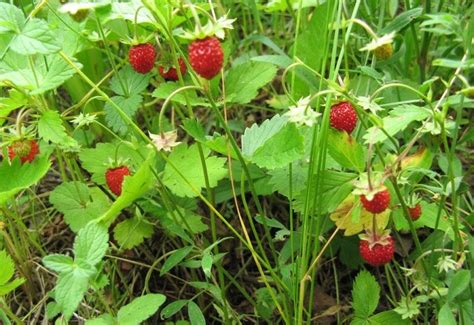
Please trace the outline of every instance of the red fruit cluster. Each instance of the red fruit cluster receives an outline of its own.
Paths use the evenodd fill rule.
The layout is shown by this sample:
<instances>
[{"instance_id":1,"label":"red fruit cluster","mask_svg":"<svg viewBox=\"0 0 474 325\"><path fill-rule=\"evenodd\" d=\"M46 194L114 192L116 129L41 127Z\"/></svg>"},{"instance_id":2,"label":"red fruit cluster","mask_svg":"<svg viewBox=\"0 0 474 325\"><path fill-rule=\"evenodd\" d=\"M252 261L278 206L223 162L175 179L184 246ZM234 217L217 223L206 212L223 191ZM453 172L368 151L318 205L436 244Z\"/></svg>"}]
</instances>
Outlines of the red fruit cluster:
<instances>
[{"instance_id":1,"label":"red fruit cluster","mask_svg":"<svg viewBox=\"0 0 474 325\"><path fill-rule=\"evenodd\" d=\"M179 78L177 71L175 67L170 67L167 69L163 66L159 66L159 74L166 80L173 81L177 81ZM187 69L183 59L179 57L178 61L180 69L181 74L182 76L186 73Z\"/></svg>"},{"instance_id":2,"label":"red fruit cluster","mask_svg":"<svg viewBox=\"0 0 474 325\"><path fill-rule=\"evenodd\" d=\"M126 166L119 166L121 167L111 168L113 169L108 169L105 174L106 182L109 188L115 195L120 196L122 191L122 187L123 181L125 176L129 176L130 175L130 171L128 167Z\"/></svg>"},{"instance_id":3,"label":"red fruit cluster","mask_svg":"<svg viewBox=\"0 0 474 325\"><path fill-rule=\"evenodd\" d=\"M372 213L380 213L386 210L388 207L390 203L390 199L391 199L389 191L385 189L375 194L372 200L368 200L365 195L361 195L360 198L362 204L364 208L368 211Z\"/></svg>"},{"instance_id":4,"label":"red fruit cluster","mask_svg":"<svg viewBox=\"0 0 474 325\"><path fill-rule=\"evenodd\" d=\"M19 157L22 164L28 162L32 162L39 153L39 148L38 143L34 140L19 140L12 143L8 148L8 152L10 160L13 160L17 156Z\"/></svg>"},{"instance_id":5,"label":"red fruit cluster","mask_svg":"<svg viewBox=\"0 0 474 325\"><path fill-rule=\"evenodd\" d=\"M129 53L129 59L130 63L134 70L138 72L143 74L147 73L152 70L154 66L156 54L155 49L152 44L148 43L136 45L130 48Z\"/></svg>"},{"instance_id":6,"label":"red fruit cluster","mask_svg":"<svg viewBox=\"0 0 474 325\"><path fill-rule=\"evenodd\" d=\"M209 80L218 74L222 67L223 63L223 53L220 41L215 37L208 37L203 39L193 41L188 48L190 64L197 74L204 78Z\"/></svg>"},{"instance_id":7,"label":"red fruit cluster","mask_svg":"<svg viewBox=\"0 0 474 325\"><path fill-rule=\"evenodd\" d=\"M410 208L408 208L409 214L412 220L415 221L419 219L421 215L421 206L418 202L414 207Z\"/></svg>"},{"instance_id":8,"label":"red fruit cluster","mask_svg":"<svg viewBox=\"0 0 474 325\"><path fill-rule=\"evenodd\" d=\"M387 263L391 261L394 255L395 247L393 239L391 236L387 236L385 244L379 243L375 243L372 248L368 240L361 240L359 244L359 250L360 254L364 261L373 266L379 266Z\"/></svg>"},{"instance_id":9,"label":"red fruit cluster","mask_svg":"<svg viewBox=\"0 0 474 325\"><path fill-rule=\"evenodd\" d=\"M336 104L331 107L330 116L330 123L331 127L339 130L348 132L349 134L353 131L356 126L358 118L354 108L350 102L341 102Z\"/></svg>"}]
</instances>

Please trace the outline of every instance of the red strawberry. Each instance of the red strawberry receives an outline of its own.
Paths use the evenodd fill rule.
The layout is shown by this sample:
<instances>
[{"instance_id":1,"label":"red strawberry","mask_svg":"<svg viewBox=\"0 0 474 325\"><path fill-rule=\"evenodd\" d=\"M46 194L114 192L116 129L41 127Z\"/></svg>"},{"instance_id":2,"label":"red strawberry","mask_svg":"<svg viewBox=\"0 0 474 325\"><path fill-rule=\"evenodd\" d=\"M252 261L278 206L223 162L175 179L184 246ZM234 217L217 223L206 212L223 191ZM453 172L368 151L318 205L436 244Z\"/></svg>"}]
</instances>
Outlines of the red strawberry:
<instances>
[{"instance_id":1,"label":"red strawberry","mask_svg":"<svg viewBox=\"0 0 474 325\"><path fill-rule=\"evenodd\" d=\"M170 67L167 69L163 66L159 65L159 74L166 80L176 81L179 79L177 71L175 67ZM180 69L181 74L182 76L186 73L187 69L183 59L179 57L178 61Z\"/></svg>"},{"instance_id":2,"label":"red strawberry","mask_svg":"<svg viewBox=\"0 0 474 325\"><path fill-rule=\"evenodd\" d=\"M121 167L112 168L108 169L105 174L106 182L109 188L115 195L120 196L122 191L122 184L125 176L129 176L130 175L130 171L128 167L126 166L119 166Z\"/></svg>"},{"instance_id":3,"label":"red strawberry","mask_svg":"<svg viewBox=\"0 0 474 325\"><path fill-rule=\"evenodd\" d=\"M38 143L34 140L17 140L11 144L8 148L8 152L10 160L13 160L17 156L19 157L22 164L33 161L39 152L39 148Z\"/></svg>"},{"instance_id":4,"label":"red strawberry","mask_svg":"<svg viewBox=\"0 0 474 325\"><path fill-rule=\"evenodd\" d=\"M359 250L360 254L364 261L373 266L377 266L385 264L391 261L394 255L395 247L393 239L390 235L388 235L381 238L374 240L365 239L361 239L359 246Z\"/></svg>"},{"instance_id":5,"label":"red strawberry","mask_svg":"<svg viewBox=\"0 0 474 325\"><path fill-rule=\"evenodd\" d=\"M129 51L129 60L134 70L138 72L143 74L147 73L152 70L153 66L154 66L156 54L155 49L152 44L148 43L144 43L146 44L141 44L133 46Z\"/></svg>"},{"instance_id":6,"label":"red strawberry","mask_svg":"<svg viewBox=\"0 0 474 325\"><path fill-rule=\"evenodd\" d=\"M198 75L209 80L218 74L222 67L223 63L223 51L219 40L215 37L208 37L203 39L193 41L188 47L189 59L191 65Z\"/></svg>"},{"instance_id":7,"label":"red strawberry","mask_svg":"<svg viewBox=\"0 0 474 325\"><path fill-rule=\"evenodd\" d=\"M350 134L354 129L357 123L358 118L356 113L351 103L349 102L341 102L336 104L331 107L330 116L330 125L334 128L340 130L346 131Z\"/></svg>"},{"instance_id":8,"label":"red strawberry","mask_svg":"<svg viewBox=\"0 0 474 325\"><path fill-rule=\"evenodd\" d=\"M380 213L386 210L389 205L390 201L390 194L388 190L384 188L384 189L375 194L372 200L368 201L365 195L361 195L360 198L362 204L365 209L370 212L375 213Z\"/></svg>"},{"instance_id":9,"label":"red strawberry","mask_svg":"<svg viewBox=\"0 0 474 325\"><path fill-rule=\"evenodd\" d=\"M415 207L409 208L408 207L409 214L412 220L415 221L419 219L421 215L422 211L421 210L421 205L419 203L414 206Z\"/></svg>"}]
</instances>

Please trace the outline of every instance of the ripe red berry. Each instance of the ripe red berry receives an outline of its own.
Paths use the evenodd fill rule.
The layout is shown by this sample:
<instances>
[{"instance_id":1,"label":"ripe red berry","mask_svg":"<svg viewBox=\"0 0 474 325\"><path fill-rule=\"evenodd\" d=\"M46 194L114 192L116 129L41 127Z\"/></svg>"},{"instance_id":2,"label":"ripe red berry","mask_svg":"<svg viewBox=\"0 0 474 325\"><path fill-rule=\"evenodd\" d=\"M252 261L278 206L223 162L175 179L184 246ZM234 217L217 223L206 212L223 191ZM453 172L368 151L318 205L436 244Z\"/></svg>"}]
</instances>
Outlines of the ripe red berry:
<instances>
[{"instance_id":1,"label":"ripe red berry","mask_svg":"<svg viewBox=\"0 0 474 325\"><path fill-rule=\"evenodd\" d=\"M193 41L188 47L189 57L190 64L197 74L204 78L209 80L218 74L222 67L223 63L223 53L221 45L219 40L215 37L206 37L208 38Z\"/></svg>"},{"instance_id":2,"label":"ripe red berry","mask_svg":"<svg viewBox=\"0 0 474 325\"><path fill-rule=\"evenodd\" d=\"M34 140L17 140L11 144L8 148L8 152L10 160L13 160L17 156L19 157L22 164L33 161L39 152L39 148L38 143Z\"/></svg>"},{"instance_id":3,"label":"ripe red berry","mask_svg":"<svg viewBox=\"0 0 474 325\"><path fill-rule=\"evenodd\" d=\"M380 213L386 210L389 205L390 201L390 194L388 190L384 189L374 195L373 199L369 201L364 194L359 197L364 208L368 211L372 213Z\"/></svg>"},{"instance_id":4,"label":"ripe red berry","mask_svg":"<svg viewBox=\"0 0 474 325\"><path fill-rule=\"evenodd\" d=\"M112 168L107 170L105 174L106 182L109 188L115 195L120 196L122 191L122 187L123 181L125 176L129 176L130 174L129 168L126 166L119 166L121 167Z\"/></svg>"},{"instance_id":5,"label":"ripe red berry","mask_svg":"<svg viewBox=\"0 0 474 325\"><path fill-rule=\"evenodd\" d=\"M170 67L166 70L167 69L163 66L159 66L159 73L165 80L176 81L180 78L179 77L177 71L175 67ZM186 73L187 69L183 59L179 57L178 61L180 69L180 70L182 76Z\"/></svg>"},{"instance_id":6,"label":"ripe red berry","mask_svg":"<svg viewBox=\"0 0 474 325\"><path fill-rule=\"evenodd\" d=\"M152 70L155 62L156 53L154 48L152 44L148 43L136 45L130 48L129 53L129 60L134 70L138 72L143 74L147 73Z\"/></svg>"},{"instance_id":7,"label":"ripe red berry","mask_svg":"<svg viewBox=\"0 0 474 325\"><path fill-rule=\"evenodd\" d=\"M349 102L341 102L336 104L331 107L330 116L330 125L334 128L340 130L346 131L350 134L354 129L357 123L358 118L356 113L351 103Z\"/></svg>"},{"instance_id":8,"label":"ripe red berry","mask_svg":"<svg viewBox=\"0 0 474 325\"><path fill-rule=\"evenodd\" d=\"M359 250L360 254L364 261L373 266L377 266L385 264L391 261L394 255L395 247L394 242L391 236L386 236L384 240L380 242L376 242L371 244L368 240L362 239L359 244Z\"/></svg>"},{"instance_id":9,"label":"ripe red berry","mask_svg":"<svg viewBox=\"0 0 474 325\"><path fill-rule=\"evenodd\" d=\"M419 219L421 215L422 211L421 210L421 205L419 203L414 206L415 207L409 208L408 207L409 214L412 220L415 221Z\"/></svg>"}]
</instances>

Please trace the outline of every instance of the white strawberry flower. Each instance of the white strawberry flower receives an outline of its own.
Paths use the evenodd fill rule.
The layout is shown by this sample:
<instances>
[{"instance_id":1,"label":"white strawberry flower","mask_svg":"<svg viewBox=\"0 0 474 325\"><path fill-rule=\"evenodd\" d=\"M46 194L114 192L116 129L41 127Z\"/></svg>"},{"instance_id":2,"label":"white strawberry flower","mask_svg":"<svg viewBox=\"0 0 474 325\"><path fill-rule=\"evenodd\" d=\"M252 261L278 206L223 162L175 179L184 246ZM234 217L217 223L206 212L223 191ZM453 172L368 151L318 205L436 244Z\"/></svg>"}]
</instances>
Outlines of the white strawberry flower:
<instances>
[{"instance_id":1,"label":"white strawberry flower","mask_svg":"<svg viewBox=\"0 0 474 325\"><path fill-rule=\"evenodd\" d=\"M310 96L299 99L296 106L290 106L289 111L284 114L284 116L288 117L288 120L299 125L305 125L311 127L317 122L317 118L322 114L314 111L309 105L310 103Z\"/></svg>"},{"instance_id":2,"label":"white strawberry flower","mask_svg":"<svg viewBox=\"0 0 474 325\"><path fill-rule=\"evenodd\" d=\"M447 256L443 256L438 259L438 263L436 265L437 268L440 273L443 271L447 273L448 272L451 270L455 270L457 266L457 264L450 256L446 255Z\"/></svg>"},{"instance_id":3,"label":"white strawberry flower","mask_svg":"<svg viewBox=\"0 0 474 325\"><path fill-rule=\"evenodd\" d=\"M373 51L385 45L393 43L394 38L395 36L395 32L393 32L382 36L378 38L375 38L369 43L364 47L359 50L361 51Z\"/></svg>"},{"instance_id":4,"label":"white strawberry flower","mask_svg":"<svg viewBox=\"0 0 474 325\"><path fill-rule=\"evenodd\" d=\"M177 139L177 130L167 132L158 134L153 134L149 132L149 135L154 144L158 151L162 150L165 151L169 152L173 149L172 148L180 144L181 142L176 141Z\"/></svg>"}]
</instances>

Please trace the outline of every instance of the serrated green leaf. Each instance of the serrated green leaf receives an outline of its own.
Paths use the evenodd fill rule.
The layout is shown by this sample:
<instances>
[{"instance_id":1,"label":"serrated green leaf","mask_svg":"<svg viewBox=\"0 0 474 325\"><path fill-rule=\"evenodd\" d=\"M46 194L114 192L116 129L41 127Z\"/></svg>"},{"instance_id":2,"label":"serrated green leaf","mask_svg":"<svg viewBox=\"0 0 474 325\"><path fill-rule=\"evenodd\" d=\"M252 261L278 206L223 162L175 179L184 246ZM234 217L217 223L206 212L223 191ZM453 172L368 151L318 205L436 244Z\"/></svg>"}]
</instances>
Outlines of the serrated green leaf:
<instances>
[{"instance_id":1,"label":"serrated green leaf","mask_svg":"<svg viewBox=\"0 0 474 325\"><path fill-rule=\"evenodd\" d=\"M109 237L107 228L104 227L96 223L89 223L83 228L79 231L74 243L74 247L75 259L82 259L86 261L93 266L99 263L102 259L105 253L108 248L108 243Z\"/></svg>"},{"instance_id":2,"label":"serrated green leaf","mask_svg":"<svg viewBox=\"0 0 474 325\"><path fill-rule=\"evenodd\" d=\"M124 220L115 226L114 231L114 237L120 246L120 248L126 249L130 249L141 244L146 238L150 238L153 233L153 225L148 222L145 219L135 216L133 218Z\"/></svg>"},{"instance_id":3,"label":"serrated green leaf","mask_svg":"<svg viewBox=\"0 0 474 325\"><path fill-rule=\"evenodd\" d=\"M41 138L42 138L46 141L49 141L53 143L58 144L69 146L74 146L78 145L76 140L68 136L62 123L61 117L57 111L49 110L43 112L41 116L38 121L38 132Z\"/></svg>"},{"instance_id":4,"label":"serrated green leaf","mask_svg":"<svg viewBox=\"0 0 474 325\"><path fill-rule=\"evenodd\" d=\"M172 97L171 101L184 105L190 104L192 106L210 106L207 101L197 96L195 89L187 89L189 90L182 91L176 94ZM167 99L170 95L181 87L178 82L165 82L167 83L162 83L153 91L152 96L158 98L163 99Z\"/></svg>"},{"instance_id":5,"label":"serrated green leaf","mask_svg":"<svg viewBox=\"0 0 474 325\"><path fill-rule=\"evenodd\" d=\"M35 184L46 174L52 164L47 157L43 156L35 159L32 163L26 163L22 165L18 158L13 159L12 164L9 163L8 159L4 159L0 164L0 179L9 180L8 183L4 181L0 182L0 206L4 204L9 199L21 190L29 187ZM12 177L13 174L16 177Z\"/></svg>"},{"instance_id":6,"label":"serrated green leaf","mask_svg":"<svg viewBox=\"0 0 474 325\"><path fill-rule=\"evenodd\" d=\"M135 299L131 303L127 305L122 307L119 311L117 315L117 320L120 325L137 325L144 321L156 313L159 307L165 302L166 298L163 294L148 294Z\"/></svg>"},{"instance_id":7,"label":"serrated green leaf","mask_svg":"<svg viewBox=\"0 0 474 325\"><path fill-rule=\"evenodd\" d=\"M271 175L270 182L272 185L274 191L277 191L281 194L289 198L290 192L290 170L288 166L279 169L275 169L268 172ZM292 166L291 173L292 179L291 177L292 192L293 196L298 193L302 191L305 187L308 174L308 166L306 163L305 165L295 162Z\"/></svg>"},{"instance_id":8,"label":"serrated green leaf","mask_svg":"<svg viewBox=\"0 0 474 325\"><path fill-rule=\"evenodd\" d=\"M449 303L445 303L439 311L438 316L438 324L449 325L454 325L458 324L449 305Z\"/></svg>"},{"instance_id":9,"label":"serrated green leaf","mask_svg":"<svg viewBox=\"0 0 474 325\"><path fill-rule=\"evenodd\" d=\"M375 279L369 272L365 271L361 271L355 279L352 292L353 304L354 311L356 316L365 319L371 316L377 307L379 301L380 295L380 287Z\"/></svg>"},{"instance_id":10,"label":"serrated green leaf","mask_svg":"<svg viewBox=\"0 0 474 325\"><path fill-rule=\"evenodd\" d=\"M190 188L187 182L191 184L195 190L199 191L206 186L205 178L200 158L198 146L195 144L188 147L185 143L174 148L169 157L170 162L166 163L163 176L163 183L175 194L182 197L195 197L199 195ZM224 165L226 161L224 158L209 156L210 152L208 148L203 148L203 154L205 158L210 189L217 186L218 181L222 179L227 175L227 171Z\"/></svg>"},{"instance_id":11,"label":"serrated green leaf","mask_svg":"<svg viewBox=\"0 0 474 325\"><path fill-rule=\"evenodd\" d=\"M113 315L108 314L104 314L97 318L91 319L86 321L85 324L86 325L116 325L116 321L114 317L111 316Z\"/></svg>"},{"instance_id":12,"label":"serrated green leaf","mask_svg":"<svg viewBox=\"0 0 474 325\"><path fill-rule=\"evenodd\" d=\"M51 55L47 57L47 65L44 64L44 58L40 65L39 87L34 83L31 85L35 85L30 93L33 95L38 95L50 90L54 89L58 87L73 76L76 72L72 67L67 64L62 58L57 55ZM73 62L80 68L83 66L72 57Z\"/></svg>"},{"instance_id":13,"label":"serrated green leaf","mask_svg":"<svg viewBox=\"0 0 474 325\"><path fill-rule=\"evenodd\" d=\"M392 310L388 311L386 311L376 314L372 316L368 319L369 324L374 325L388 325L392 324L403 325L410 325L411 323L412 322L408 319L402 319L401 316Z\"/></svg>"},{"instance_id":14,"label":"serrated green leaf","mask_svg":"<svg viewBox=\"0 0 474 325\"><path fill-rule=\"evenodd\" d=\"M54 34L50 29L46 21L35 18L31 18L22 29L20 33L13 38L10 44L10 49L15 52L22 55L45 54L55 53L61 49L61 48Z\"/></svg>"},{"instance_id":15,"label":"serrated green leaf","mask_svg":"<svg viewBox=\"0 0 474 325\"><path fill-rule=\"evenodd\" d=\"M110 202L107 196L102 191L97 188L88 188L84 183L78 182L67 182L57 186L50 195L50 201L56 209L64 214L65 221L75 233L81 229L90 221L99 218L110 206Z\"/></svg>"},{"instance_id":16,"label":"serrated green leaf","mask_svg":"<svg viewBox=\"0 0 474 325\"><path fill-rule=\"evenodd\" d=\"M147 87L151 76L148 74L141 74L134 71L131 66L127 65L118 72L118 75L114 76L111 81L111 88L116 94L127 98L133 95L137 95L144 91Z\"/></svg>"},{"instance_id":17,"label":"serrated green leaf","mask_svg":"<svg viewBox=\"0 0 474 325\"><path fill-rule=\"evenodd\" d=\"M61 273L71 271L72 271L74 262L72 258L68 256L60 254L50 254L52 255L45 256L42 261L45 266L51 270L56 271L54 272Z\"/></svg>"},{"instance_id":18,"label":"serrated green leaf","mask_svg":"<svg viewBox=\"0 0 474 325\"><path fill-rule=\"evenodd\" d=\"M14 273L14 263L12 259L7 253L5 250L1 250L3 251L0 251L0 264L2 267L0 270L0 285L2 285L6 283L13 277Z\"/></svg>"},{"instance_id":19,"label":"serrated green leaf","mask_svg":"<svg viewBox=\"0 0 474 325\"><path fill-rule=\"evenodd\" d=\"M334 160L342 166L342 167L362 172L365 170L365 153L363 148L354 138L350 136L345 132L337 131L330 129L328 133L328 152Z\"/></svg>"},{"instance_id":20,"label":"serrated green leaf","mask_svg":"<svg viewBox=\"0 0 474 325\"><path fill-rule=\"evenodd\" d=\"M164 275L165 274L170 270L177 265L192 251L193 247L191 246L187 246L179 249L178 249L174 252L167 258L160 271L160 276Z\"/></svg>"},{"instance_id":21,"label":"serrated green leaf","mask_svg":"<svg viewBox=\"0 0 474 325\"><path fill-rule=\"evenodd\" d=\"M205 325L206 323L204 316L201 310L197 304L192 301L188 301L188 314L191 324L192 325Z\"/></svg>"},{"instance_id":22,"label":"serrated green leaf","mask_svg":"<svg viewBox=\"0 0 474 325\"><path fill-rule=\"evenodd\" d=\"M188 302L188 300L176 300L163 308L160 314L161 319L165 319L169 318L179 312Z\"/></svg>"},{"instance_id":23,"label":"serrated green leaf","mask_svg":"<svg viewBox=\"0 0 474 325\"><path fill-rule=\"evenodd\" d=\"M225 78L226 82L225 92L226 91L225 99L229 102L244 104L249 102L257 96L259 89L271 81L276 76L277 68L272 64L261 62L255 62L249 61L242 64L232 67L227 73Z\"/></svg>"},{"instance_id":24,"label":"serrated green leaf","mask_svg":"<svg viewBox=\"0 0 474 325\"><path fill-rule=\"evenodd\" d=\"M12 31L21 30L25 22L25 18L23 12L18 8L12 4L2 2L0 5L0 34L3 33Z\"/></svg>"},{"instance_id":25,"label":"serrated green leaf","mask_svg":"<svg viewBox=\"0 0 474 325\"><path fill-rule=\"evenodd\" d=\"M448 301L452 301L464 291L469 286L471 279L471 275L470 271L462 269L458 271L457 271L450 282L448 294Z\"/></svg>"},{"instance_id":26,"label":"serrated green leaf","mask_svg":"<svg viewBox=\"0 0 474 325\"><path fill-rule=\"evenodd\" d=\"M127 123L121 116L115 107L109 102L107 102L104 107L105 114L105 118L108 125L116 132L123 135L128 131L129 127ZM120 96L111 97L111 99L116 105L120 107L125 114L129 117L133 119L135 114L139 107L142 101L143 97L137 94L134 94L127 98Z\"/></svg>"},{"instance_id":27,"label":"serrated green leaf","mask_svg":"<svg viewBox=\"0 0 474 325\"><path fill-rule=\"evenodd\" d=\"M54 294L55 300L65 317L69 319L77 308L85 293L87 291L89 279L85 274L79 272L71 271L60 275L56 286L54 290Z\"/></svg>"}]
</instances>

